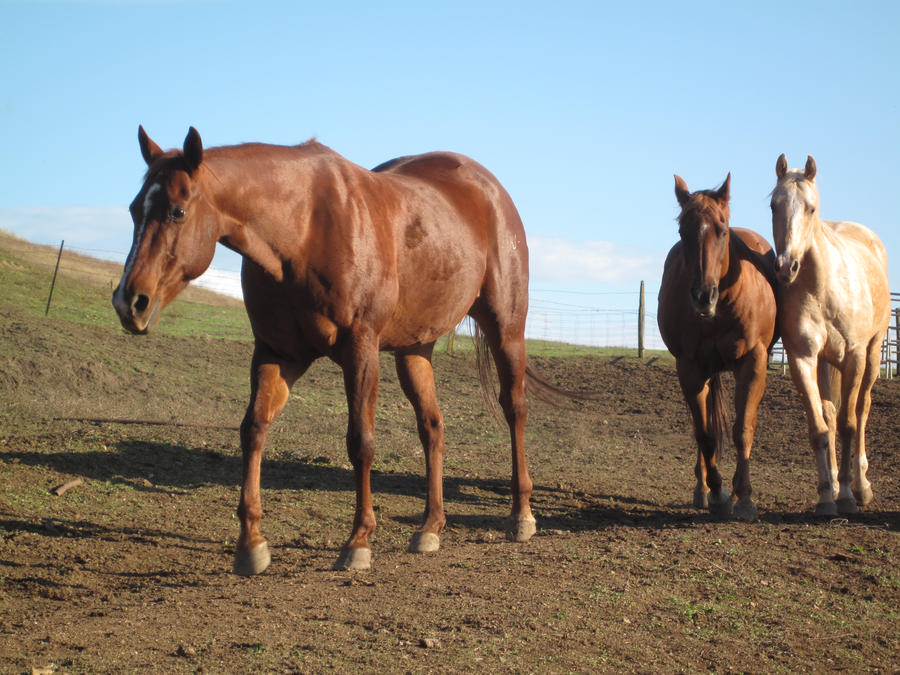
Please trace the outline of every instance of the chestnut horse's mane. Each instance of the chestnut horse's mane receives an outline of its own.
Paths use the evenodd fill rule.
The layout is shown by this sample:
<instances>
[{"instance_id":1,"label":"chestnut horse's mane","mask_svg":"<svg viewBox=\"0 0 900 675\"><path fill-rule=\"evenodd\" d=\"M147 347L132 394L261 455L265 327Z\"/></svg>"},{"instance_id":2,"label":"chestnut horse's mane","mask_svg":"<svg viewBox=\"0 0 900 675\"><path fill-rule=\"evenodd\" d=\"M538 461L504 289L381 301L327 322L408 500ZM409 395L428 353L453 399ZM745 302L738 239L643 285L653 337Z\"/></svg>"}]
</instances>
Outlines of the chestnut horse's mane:
<instances>
[{"instance_id":1,"label":"chestnut horse's mane","mask_svg":"<svg viewBox=\"0 0 900 675\"><path fill-rule=\"evenodd\" d=\"M182 152L178 150L169 150L158 157L149 165L143 177L144 182L164 170L181 170L189 172L189 167ZM204 150L204 156L218 156L225 157L242 155L257 149L272 149L272 144L254 143L244 143L234 145L216 146ZM307 150L312 154L334 152L329 148L319 143L314 136L304 142L293 146L280 146L286 149Z\"/></svg>"}]
</instances>

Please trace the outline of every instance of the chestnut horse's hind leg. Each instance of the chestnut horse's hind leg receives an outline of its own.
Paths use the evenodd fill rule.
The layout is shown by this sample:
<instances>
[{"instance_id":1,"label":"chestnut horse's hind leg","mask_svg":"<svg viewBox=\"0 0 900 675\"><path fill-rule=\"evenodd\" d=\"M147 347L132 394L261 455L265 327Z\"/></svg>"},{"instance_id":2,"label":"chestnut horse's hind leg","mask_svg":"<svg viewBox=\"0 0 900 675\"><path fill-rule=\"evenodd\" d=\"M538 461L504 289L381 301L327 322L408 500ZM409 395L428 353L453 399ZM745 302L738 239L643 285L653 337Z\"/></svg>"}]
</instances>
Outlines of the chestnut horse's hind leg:
<instances>
[{"instance_id":1,"label":"chestnut horse's hind leg","mask_svg":"<svg viewBox=\"0 0 900 675\"><path fill-rule=\"evenodd\" d=\"M262 573L270 564L270 556L267 543L260 533L259 525L262 513L260 497L260 470L263 449L270 423L279 413L288 399L290 388L296 379L305 371L309 364L293 365L278 360L263 346L256 344L251 369L251 398L240 431L243 460L243 477L238 512L241 530L236 549L234 564L235 573L245 576Z\"/></svg>"},{"instance_id":2,"label":"chestnut horse's hind leg","mask_svg":"<svg viewBox=\"0 0 900 675\"><path fill-rule=\"evenodd\" d=\"M757 420L758 407L763 395L765 387L768 353L763 345L758 345L753 351L747 354L736 370L735 391L735 407L736 415L733 433L733 438L737 452L737 465L733 479L733 491L737 499L733 512L736 518L747 521L754 521L758 519L758 510L751 497L752 491L750 476L750 457Z\"/></svg>"},{"instance_id":3,"label":"chestnut horse's hind leg","mask_svg":"<svg viewBox=\"0 0 900 675\"><path fill-rule=\"evenodd\" d=\"M426 502L424 524L412 537L409 548L410 552L429 552L438 550L440 544L439 535L445 524L442 487L444 444L444 422L437 403L433 370L431 359L434 343L395 354L397 372L402 389L414 408L419 436L423 446L426 462Z\"/></svg>"},{"instance_id":4,"label":"chestnut horse's hind leg","mask_svg":"<svg viewBox=\"0 0 900 675\"><path fill-rule=\"evenodd\" d=\"M369 331L361 330L348 337L347 343L341 353L341 362L348 405L347 453L354 470L356 497L356 504L353 530L334 566L336 570L369 569L371 562L371 552L369 538L375 530L376 523L371 494L370 471L374 456L374 426L380 368L377 338Z\"/></svg>"},{"instance_id":5,"label":"chestnut horse's hind leg","mask_svg":"<svg viewBox=\"0 0 900 675\"><path fill-rule=\"evenodd\" d=\"M512 457L512 508L507 528L507 539L517 542L527 542L536 531L536 521L530 509L530 498L533 488L527 467L524 443L524 428L527 416L527 405L525 389L526 357L524 330L509 331L501 337L501 329L496 322L478 322L490 347L498 373L500 388L499 401L510 430Z\"/></svg>"}]
</instances>

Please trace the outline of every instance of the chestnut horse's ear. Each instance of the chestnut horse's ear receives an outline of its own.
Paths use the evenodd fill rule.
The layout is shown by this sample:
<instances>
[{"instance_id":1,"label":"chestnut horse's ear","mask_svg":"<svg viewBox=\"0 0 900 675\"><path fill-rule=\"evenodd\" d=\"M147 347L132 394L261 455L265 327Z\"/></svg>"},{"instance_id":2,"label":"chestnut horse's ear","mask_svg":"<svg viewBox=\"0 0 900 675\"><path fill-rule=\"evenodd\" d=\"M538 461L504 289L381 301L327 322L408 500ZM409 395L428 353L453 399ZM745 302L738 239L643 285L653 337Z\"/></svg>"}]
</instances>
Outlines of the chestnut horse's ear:
<instances>
[{"instance_id":1,"label":"chestnut horse's ear","mask_svg":"<svg viewBox=\"0 0 900 675\"><path fill-rule=\"evenodd\" d=\"M787 173L788 167L787 161L784 152L779 157L776 163L776 175L779 180Z\"/></svg>"},{"instance_id":2,"label":"chestnut horse's ear","mask_svg":"<svg viewBox=\"0 0 900 675\"><path fill-rule=\"evenodd\" d=\"M163 152L159 146L148 136L142 125L139 125L138 136L140 148L143 157L148 166L152 164Z\"/></svg>"},{"instance_id":3,"label":"chestnut horse's ear","mask_svg":"<svg viewBox=\"0 0 900 675\"><path fill-rule=\"evenodd\" d=\"M678 202L683 209L689 200L690 196L690 192L686 183L678 174L674 175L675 183L675 194Z\"/></svg>"},{"instance_id":4,"label":"chestnut horse's ear","mask_svg":"<svg viewBox=\"0 0 900 675\"><path fill-rule=\"evenodd\" d=\"M810 155L808 155L806 164L805 169L805 177L810 181L814 180L817 170L816 164L814 158Z\"/></svg>"},{"instance_id":5,"label":"chestnut horse's ear","mask_svg":"<svg viewBox=\"0 0 900 675\"><path fill-rule=\"evenodd\" d=\"M730 198L730 181L731 177L730 172L727 175L725 180L718 190L716 196L719 201L723 201L727 202Z\"/></svg>"},{"instance_id":6,"label":"chestnut horse's ear","mask_svg":"<svg viewBox=\"0 0 900 675\"><path fill-rule=\"evenodd\" d=\"M193 173L200 164L202 160L203 152L203 148L201 138L195 127L191 126L185 139L183 149L185 159L188 165L189 173Z\"/></svg>"}]
</instances>

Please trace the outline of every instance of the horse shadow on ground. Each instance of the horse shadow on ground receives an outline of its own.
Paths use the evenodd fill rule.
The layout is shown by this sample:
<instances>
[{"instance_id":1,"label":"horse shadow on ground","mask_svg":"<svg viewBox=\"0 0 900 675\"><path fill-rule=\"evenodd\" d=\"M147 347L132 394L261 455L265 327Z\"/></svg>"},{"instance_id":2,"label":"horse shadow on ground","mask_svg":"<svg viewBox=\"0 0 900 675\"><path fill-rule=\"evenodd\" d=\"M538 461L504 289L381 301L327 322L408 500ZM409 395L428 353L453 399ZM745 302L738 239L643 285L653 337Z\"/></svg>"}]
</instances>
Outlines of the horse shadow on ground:
<instances>
[{"instance_id":1,"label":"horse shadow on ground","mask_svg":"<svg viewBox=\"0 0 900 675\"><path fill-rule=\"evenodd\" d=\"M140 492L168 494L210 485L237 486L241 479L241 456L164 442L121 441L112 450L47 452L6 450L3 458L30 466L41 466L63 474L125 486ZM536 484L532 503L541 529L574 532L598 531L619 526L646 529L692 528L717 521L712 516L683 503L666 503L620 495L579 492ZM509 479L444 476L444 496L449 526L470 529L504 530L511 498ZM280 455L264 459L261 482L262 490L301 490L347 492L352 503L353 470L328 463L327 459ZM34 527L51 536L130 537L171 537L169 533L123 528L109 529L88 521L63 524L58 521L37 525L15 520L0 520L0 527L22 531ZM373 495L388 494L421 499L424 506L425 484L424 474L372 470ZM865 511L847 520L900 532L900 512ZM808 513L762 512L759 519L772 524L802 525L823 520ZM390 516L393 521L412 527L419 526L420 514ZM480 508L479 514L456 514L454 504ZM182 537L179 545L190 547L201 542Z\"/></svg>"}]
</instances>

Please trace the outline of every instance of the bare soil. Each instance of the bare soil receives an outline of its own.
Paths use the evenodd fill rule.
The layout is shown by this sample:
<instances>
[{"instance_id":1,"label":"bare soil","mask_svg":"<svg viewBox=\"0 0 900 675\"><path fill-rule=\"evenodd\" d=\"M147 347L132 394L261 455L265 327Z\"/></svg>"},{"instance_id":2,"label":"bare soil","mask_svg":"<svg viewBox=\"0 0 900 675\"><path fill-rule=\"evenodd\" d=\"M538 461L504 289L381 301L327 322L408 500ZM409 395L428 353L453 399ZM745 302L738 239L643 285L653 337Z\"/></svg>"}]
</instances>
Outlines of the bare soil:
<instances>
[{"instance_id":1,"label":"bare soil","mask_svg":"<svg viewBox=\"0 0 900 675\"><path fill-rule=\"evenodd\" d=\"M423 462L411 409L400 392L389 355L383 358L374 485L378 523L370 572L333 572L331 568L353 520L353 481L343 444L346 411L337 367L321 361L297 384L285 412L273 426L263 467L263 525L274 559L267 573L249 580L231 574L240 465L237 431L248 393L249 342L151 335L145 338L27 313L0 301L0 672L318 672L360 670L369 672L810 671L897 671L900 648L900 421L900 380L877 382L868 432L869 472L877 498L858 517L823 520L814 517L815 473L801 408L788 378L771 370L754 446L752 476L760 522L718 522L691 507L694 452L688 416L670 360L585 357L535 358L532 363L549 380L568 389L600 389L602 400L557 408L533 400L526 434L539 532L528 544L510 544L502 536L509 506L507 433L484 407L471 351L436 355L435 364L447 432L445 495L449 521L439 553L422 555L405 552L423 510ZM50 490L76 477L83 482L58 497ZM726 478L734 469L733 447L721 462Z\"/></svg>"}]
</instances>

